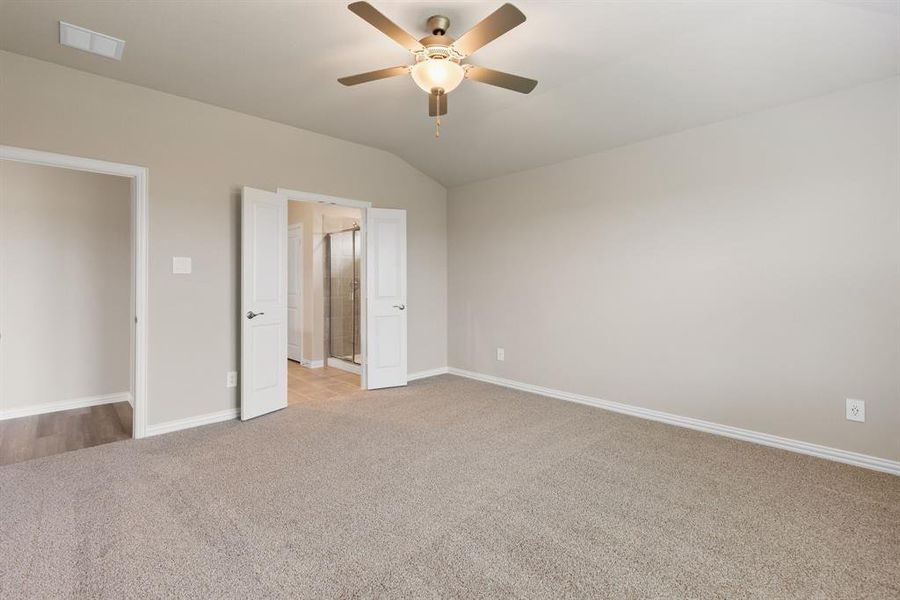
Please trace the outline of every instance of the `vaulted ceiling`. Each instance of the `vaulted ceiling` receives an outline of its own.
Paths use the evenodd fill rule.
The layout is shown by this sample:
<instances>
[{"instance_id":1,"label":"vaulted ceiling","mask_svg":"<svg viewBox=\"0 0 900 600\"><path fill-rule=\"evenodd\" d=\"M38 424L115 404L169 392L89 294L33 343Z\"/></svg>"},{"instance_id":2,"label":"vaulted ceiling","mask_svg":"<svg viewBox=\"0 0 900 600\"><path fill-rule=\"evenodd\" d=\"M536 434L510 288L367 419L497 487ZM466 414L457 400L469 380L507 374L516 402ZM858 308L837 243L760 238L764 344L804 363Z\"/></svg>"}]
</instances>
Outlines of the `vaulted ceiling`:
<instances>
[{"instance_id":1,"label":"vaulted ceiling","mask_svg":"<svg viewBox=\"0 0 900 600\"><path fill-rule=\"evenodd\" d=\"M538 79L538 88L527 96L466 80L449 98L449 113L443 120L441 139L433 138L434 122L427 115L427 96L406 76L346 88L337 83L337 77L411 62L409 54L336 1L197 2L139 0L130 2L4 0L0 5L0 48L390 151L444 184L451 186L556 162L900 74L900 0L668 1L514 1L529 20L472 56L473 63ZM449 35L457 37L501 4L500 0L488 2L373 2L376 7L416 37L425 36L424 20L432 14L445 14L452 20ZM57 21L64 20L127 40L124 58L120 63L58 45Z\"/></svg>"}]
</instances>

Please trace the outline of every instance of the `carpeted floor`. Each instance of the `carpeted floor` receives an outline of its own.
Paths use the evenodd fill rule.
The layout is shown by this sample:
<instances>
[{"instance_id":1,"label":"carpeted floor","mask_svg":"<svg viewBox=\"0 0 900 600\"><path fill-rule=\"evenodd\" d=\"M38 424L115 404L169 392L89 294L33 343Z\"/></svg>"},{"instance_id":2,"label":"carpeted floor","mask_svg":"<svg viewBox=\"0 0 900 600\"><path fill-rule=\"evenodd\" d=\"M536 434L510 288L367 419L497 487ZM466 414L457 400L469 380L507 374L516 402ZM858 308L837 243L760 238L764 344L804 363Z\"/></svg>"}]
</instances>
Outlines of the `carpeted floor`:
<instances>
[{"instance_id":1,"label":"carpeted floor","mask_svg":"<svg viewBox=\"0 0 900 600\"><path fill-rule=\"evenodd\" d=\"M413 382L409 387L299 405L247 423L230 422L143 440L119 442L0 468L0 598L110 598L431 597L900 598L900 478L448 376Z\"/></svg>"}]
</instances>

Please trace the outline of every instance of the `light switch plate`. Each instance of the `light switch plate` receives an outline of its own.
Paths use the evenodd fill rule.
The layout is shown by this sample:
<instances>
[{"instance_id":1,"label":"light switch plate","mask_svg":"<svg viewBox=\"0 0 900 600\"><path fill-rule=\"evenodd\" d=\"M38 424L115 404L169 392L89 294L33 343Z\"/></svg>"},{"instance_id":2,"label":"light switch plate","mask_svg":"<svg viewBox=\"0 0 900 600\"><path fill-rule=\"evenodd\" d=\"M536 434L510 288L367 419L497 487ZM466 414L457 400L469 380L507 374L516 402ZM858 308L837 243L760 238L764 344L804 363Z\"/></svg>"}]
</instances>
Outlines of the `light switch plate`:
<instances>
[{"instance_id":1,"label":"light switch plate","mask_svg":"<svg viewBox=\"0 0 900 600\"><path fill-rule=\"evenodd\" d=\"M172 262L172 270L173 274L191 274L192 270L192 259L189 257L173 257Z\"/></svg>"}]
</instances>

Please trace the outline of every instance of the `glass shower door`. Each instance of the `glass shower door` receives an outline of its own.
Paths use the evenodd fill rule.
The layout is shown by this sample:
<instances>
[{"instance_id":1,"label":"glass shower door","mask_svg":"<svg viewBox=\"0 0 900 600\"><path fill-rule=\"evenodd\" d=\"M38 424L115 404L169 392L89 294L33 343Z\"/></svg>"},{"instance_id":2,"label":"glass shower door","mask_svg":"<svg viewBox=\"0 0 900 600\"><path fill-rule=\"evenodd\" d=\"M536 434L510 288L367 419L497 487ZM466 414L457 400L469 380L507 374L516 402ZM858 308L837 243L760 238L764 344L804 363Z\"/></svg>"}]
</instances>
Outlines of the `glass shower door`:
<instances>
[{"instance_id":1,"label":"glass shower door","mask_svg":"<svg viewBox=\"0 0 900 600\"><path fill-rule=\"evenodd\" d=\"M329 338L329 356L357 364L361 364L359 288L359 268L360 232L358 228L328 234L328 270L326 274L329 291L329 304L327 313Z\"/></svg>"}]
</instances>

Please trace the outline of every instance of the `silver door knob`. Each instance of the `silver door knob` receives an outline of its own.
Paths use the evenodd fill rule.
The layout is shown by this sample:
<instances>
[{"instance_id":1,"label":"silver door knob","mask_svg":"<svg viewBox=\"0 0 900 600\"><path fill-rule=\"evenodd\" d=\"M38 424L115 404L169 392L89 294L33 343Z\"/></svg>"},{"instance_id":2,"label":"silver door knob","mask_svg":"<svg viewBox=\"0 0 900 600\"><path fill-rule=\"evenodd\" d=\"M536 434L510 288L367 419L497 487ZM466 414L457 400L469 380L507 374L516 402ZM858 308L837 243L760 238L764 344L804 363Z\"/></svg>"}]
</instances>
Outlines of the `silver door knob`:
<instances>
[{"instance_id":1,"label":"silver door knob","mask_svg":"<svg viewBox=\"0 0 900 600\"><path fill-rule=\"evenodd\" d=\"M248 319L252 319L258 316L264 315L266 313L262 312L258 313L251 312L253 311L248 311L246 315Z\"/></svg>"},{"instance_id":2,"label":"silver door knob","mask_svg":"<svg viewBox=\"0 0 900 600\"><path fill-rule=\"evenodd\" d=\"M394 308L397 308L402 311L403 310L405 310L406 306L403 304L399 304L401 305L393 305Z\"/></svg>"}]
</instances>

